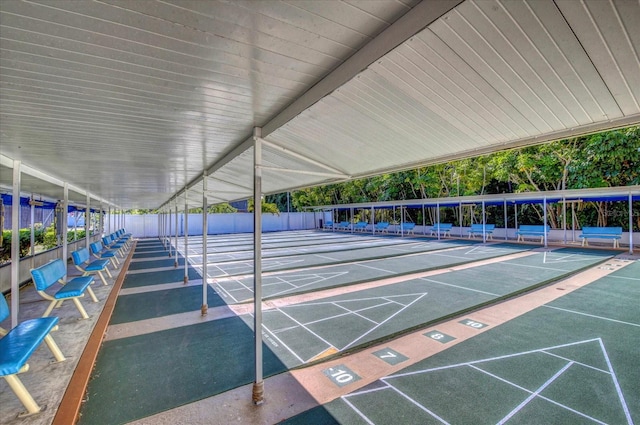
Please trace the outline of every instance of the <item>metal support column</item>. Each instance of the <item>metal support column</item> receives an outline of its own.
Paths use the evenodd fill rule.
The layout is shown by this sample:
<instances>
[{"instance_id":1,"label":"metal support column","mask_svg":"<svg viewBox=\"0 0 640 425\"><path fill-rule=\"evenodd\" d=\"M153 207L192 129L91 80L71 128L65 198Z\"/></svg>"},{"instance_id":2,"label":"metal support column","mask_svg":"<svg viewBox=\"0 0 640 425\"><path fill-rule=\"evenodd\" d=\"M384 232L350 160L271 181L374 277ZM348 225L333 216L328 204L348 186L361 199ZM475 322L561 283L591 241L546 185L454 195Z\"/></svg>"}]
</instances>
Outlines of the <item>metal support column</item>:
<instances>
[{"instance_id":1,"label":"metal support column","mask_svg":"<svg viewBox=\"0 0 640 425\"><path fill-rule=\"evenodd\" d=\"M90 197L87 191L86 199L85 222L85 247L90 253L90 246L89 248L90 240L91 213L90 210ZM65 214L65 225L67 221L67 214Z\"/></svg>"},{"instance_id":2,"label":"metal support column","mask_svg":"<svg viewBox=\"0 0 640 425\"><path fill-rule=\"evenodd\" d=\"M202 210L202 244L202 274L203 278L202 285L202 296L201 315L203 316L207 315L208 309L208 301L207 297L208 293L208 274L207 270L208 256L207 242L208 226L208 221L207 188L207 177L205 172L203 175L203 193L202 204L203 202Z\"/></svg>"},{"instance_id":3,"label":"metal support column","mask_svg":"<svg viewBox=\"0 0 640 425\"><path fill-rule=\"evenodd\" d=\"M62 230L61 234L62 236L62 260L65 265L65 271L66 269L67 261L69 256L68 251L68 227L66 222L68 213L68 183L64 181L63 188L63 199L62 212L60 215L64 221L64 223L60 223ZM65 272L64 280L67 281L67 276L66 272Z\"/></svg>"},{"instance_id":4,"label":"metal support column","mask_svg":"<svg viewBox=\"0 0 640 425\"><path fill-rule=\"evenodd\" d=\"M548 241L547 222L547 199L545 195L543 198L543 221L544 229L543 227L544 237L544 247L547 248L548 246Z\"/></svg>"},{"instance_id":5,"label":"metal support column","mask_svg":"<svg viewBox=\"0 0 640 425\"><path fill-rule=\"evenodd\" d=\"M508 239L508 219L507 206L507 202L505 198L504 203L504 225L505 233L504 238L506 242Z\"/></svg>"},{"instance_id":6,"label":"metal support column","mask_svg":"<svg viewBox=\"0 0 640 425\"><path fill-rule=\"evenodd\" d=\"M174 260L174 268L178 268L178 250L177 252L178 244L178 236L179 232L178 223L178 209L177 198L176 196L175 203L175 238L174 255L175 253Z\"/></svg>"},{"instance_id":7,"label":"metal support column","mask_svg":"<svg viewBox=\"0 0 640 425\"><path fill-rule=\"evenodd\" d=\"M632 201L633 203L633 197L631 193L629 193L629 226L629 254L633 256L633 245L634 247L633 240L633 206Z\"/></svg>"},{"instance_id":8,"label":"metal support column","mask_svg":"<svg viewBox=\"0 0 640 425\"><path fill-rule=\"evenodd\" d=\"M35 221L35 202L32 195L30 202L30 268L34 268L35 258L34 259L35 253L35 225L34 227ZM4 229L0 229L1 232Z\"/></svg>"},{"instance_id":9,"label":"metal support column","mask_svg":"<svg viewBox=\"0 0 640 425\"><path fill-rule=\"evenodd\" d=\"M252 392L252 400L254 404L261 405L264 401L263 362L262 337L262 266L261 238L262 226L261 196L262 186L262 153L261 128L255 127L254 132L254 191L253 195L254 201L254 310L254 331L255 353L255 379Z\"/></svg>"},{"instance_id":10,"label":"metal support column","mask_svg":"<svg viewBox=\"0 0 640 425\"><path fill-rule=\"evenodd\" d=\"M14 328L19 324L18 320L19 300L19 273L20 251L19 235L20 221L20 197L21 175L21 161L14 159L13 164L12 199L12 228L11 251L11 327Z\"/></svg>"},{"instance_id":11,"label":"metal support column","mask_svg":"<svg viewBox=\"0 0 640 425\"><path fill-rule=\"evenodd\" d=\"M440 231L441 227L440 222L440 208L439 203L440 202L436 203L436 214L437 228L436 226L437 234L437 240L440 240Z\"/></svg>"},{"instance_id":12,"label":"metal support column","mask_svg":"<svg viewBox=\"0 0 640 425\"><path fill-rule=\"evenodd\" d=\"M188 200L187 189L185 189L185 198L184 221L184 256L183 254L184 260L184 284L187 284L189 280L188 273L188 214Z\"/></svg>"},{"instance_id":13,"label":"metal support column","mask_svg":"<svg viewBox=\"0 0 640 425\"><path fill-rule=\"evenodd\" d=\"M482 204L482 221L483 239L483 243L486 243L486 219L485 206L485 202L483 199Z\"/></svg>"}]
</instances>

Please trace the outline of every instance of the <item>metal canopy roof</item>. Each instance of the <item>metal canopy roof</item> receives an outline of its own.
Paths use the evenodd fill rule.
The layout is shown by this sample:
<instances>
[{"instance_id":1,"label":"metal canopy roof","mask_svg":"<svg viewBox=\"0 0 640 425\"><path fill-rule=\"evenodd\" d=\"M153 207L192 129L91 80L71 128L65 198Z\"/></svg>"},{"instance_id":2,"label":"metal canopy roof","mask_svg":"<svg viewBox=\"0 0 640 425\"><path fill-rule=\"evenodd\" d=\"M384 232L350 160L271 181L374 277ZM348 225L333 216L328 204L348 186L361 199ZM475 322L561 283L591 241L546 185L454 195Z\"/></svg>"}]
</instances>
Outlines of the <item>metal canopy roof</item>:
<instances>
[{"instance_id":1,"label":"metal canopy roof","mask_svg":"<svg viewBox=\"0 0 640 425\"><path fill-rule=\"evenodd\" d=\"M640 119L640 6L639 0L436 1L399 0L393 1L346 0L341 2L291 1L182 1L110 0L96 2L3 0L0 5L0 185L10 188L12 159L28 166L22 190L59 200L62 190L56 183L64 181L102 203L127 208L155 208L176 201L181 209L187 201L191 208L202 205L203 175L207 176L207 196L212 203L247 198L253 193L253 126L263 127L263 191L268 193L387 172L638 123Z\"/></svg>"}]
</instances>

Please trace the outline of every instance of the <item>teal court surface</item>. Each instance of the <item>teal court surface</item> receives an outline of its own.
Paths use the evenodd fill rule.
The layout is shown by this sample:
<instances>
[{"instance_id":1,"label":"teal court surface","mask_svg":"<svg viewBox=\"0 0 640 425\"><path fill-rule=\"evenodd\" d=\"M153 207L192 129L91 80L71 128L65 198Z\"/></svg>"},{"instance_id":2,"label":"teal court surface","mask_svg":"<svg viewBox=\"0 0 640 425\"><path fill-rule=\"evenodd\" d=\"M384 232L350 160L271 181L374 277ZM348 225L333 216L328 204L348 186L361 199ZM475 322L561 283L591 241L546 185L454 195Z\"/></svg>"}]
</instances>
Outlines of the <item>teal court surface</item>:
<instances>
[{"instance_id":1,"label":"teal court surface","mask_svg":"<svg viewBox=\"0 0 640 425\"><path fill-rule=\"evenodd\" d=\"M253 285L250 235L208 236L207 316L202 316L202 238L190 237L186 247L181 237L169 257L168 240L142 239L132 248L79 413L78 424L229 423L232 416L235 423L346 424L403 424L594 423L637 424L640 413L640 308L640 262L619 251L554 246L546 250L537 245L416 237L378 236L306 231L263 234L263 343L266 404L256 408L250 401L253 378Z\"/></svg>"}]
</instances>

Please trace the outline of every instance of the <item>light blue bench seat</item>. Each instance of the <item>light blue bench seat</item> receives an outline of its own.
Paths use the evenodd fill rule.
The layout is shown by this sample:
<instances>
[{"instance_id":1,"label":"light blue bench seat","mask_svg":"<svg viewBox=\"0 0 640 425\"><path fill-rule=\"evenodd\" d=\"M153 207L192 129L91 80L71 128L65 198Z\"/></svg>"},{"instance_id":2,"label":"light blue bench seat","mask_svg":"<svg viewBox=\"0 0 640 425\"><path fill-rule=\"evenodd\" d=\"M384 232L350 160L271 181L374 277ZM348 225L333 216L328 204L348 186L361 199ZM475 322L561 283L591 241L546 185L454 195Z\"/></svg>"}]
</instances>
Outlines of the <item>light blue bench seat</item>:
<instances>
[{"instance_id":1,"label":"light blue bench seat","mask_svg":"<svg viewBox=\"0 0 640 425\"><path fill-rule=\"evenodd\" d=\"M103 245L109 249L114 250L124 259L124 254L126 247L124 242L118 242L116 239L114 234L110 234L102 238Z\"/></svg>"},{"instance_id":2,"label":"light blue bench seat","mask_svg":"<svg viewBox=\"0 0 640 425\"><path fill-rule=\"evenodd\" d=\"M386 222L382 221L384 222L379 222L375 224L375 231L378 232L382 233L386 233L388 232L389 222Z\"/></svg>"},{"instance_id":3,"label":"light blue bench seat","mask_svg":"<svg viewBox=\"0 0 640 425\"><path fill-rule=\"evenodd\" d=\"M76 277L67 282L63 279L67 273L66 266L61 259L57 259L30 271L37 291L44 298L51 302L42 317L47 317L55 306L60 306L64 300L71 299L79 310L82 317L86 319L89 317L79 299L84 296L84 292L87 291L94 302L99 302L89 285L94 282L94 276L88 276ZM58 282L63 285L53 296L45 291L51 286Z\"/></svg>"},{"instance_id":4,"label":"light blue bench seat","mask_svg":"<svg viewBox=\"0 0 640 425\"><path fill-rule=\"evenodd\" d=\"M360 231L364 232L366 229L369 223L360 221L361 222L357 222L354 226L354 231Z\"/></svg>"},{"instance_id":5,"label":"light blue bench seat","mask_svg":"<svg viewBox=\"0 0 640 425\"><path fill-rule=\"evenodd\" d=\"M438 224L434 224L430 229L430 235L435 235L436 237L439 233L440 234L446 237L446 236L450 236L450 233L452 229L453 225L452 223L440 223Z\"/></svg>"},{"instance_id":6,"label":"light blue bench seat","mask_svg":"<svg viewBox=\"0 0 640 425\"><path fill-rule=\"evenodd\" d=\"M415 223L413 223L403 222L397 229L397 233L408 234L414 234L415 227Z\"/></svg>"},{"instance_id":7,"label":"light blue bench seat","mask_svg":"<svg viewBox=\"0 0 640 425\"><path fill-rule=\"evenodd\" d=\"M91 260L89 252L85 247L71 253L73 261L76 268L83 273L83 276L89 276L92 274L97 274L105 285L109 284L102 273L104 270L111 279L112 275L107 267L109 263L109 259L101 259L90 261Z\"/></svg>"},{"instance_id":8,"label":"light blue bench seat","mask_svg":"<svg viewBox=\"0 0 640 425\"><path fill-rule=\"evenodd\" d=\"M477 224L472 224L468 232L468 237L470 238L475 237L476 234L481 235L486 234L486 238L492 240L492 234L495 229L495 224L489 224L475 223Z\"/></svg>"},{"instance_id":9,"label":"light blue bench seat","mask_svg":"<svg viewBox=\"0 0 640 425\"><path fill-rule=\"evenodd\" d=\"M327 221L323 223L323 228L326 229L333 229L334 223L333 221Z\"/></svg>"},{"instance_id":10,"label":"light blue bench seat","mask_svg":"<svg viewBox=\"0 0 640 425\"><path fill-rule=\"evenodd\" d=\"M27 362L32 354L44 341L58 362L64 361L65 357L49 333L57 329L58 317L45 317L23 321L9 331L0 328L0 373L27 410L22 416L38 413L41 409L16 375L28 371L29 367ZM10 313L9 308L4 296L0 295L0 323L8 318Z\"/></svg>"},{"instance_id":11,"label":"light blue bench seat","mask_svg":"<svg viewBox=\"0 0 640 425\"><path fill-rule=\"evenodd\" d=\"M550 230L550 226L548 224L545 229L544 225L521 225L516 233L518 241L524 241L524 237L536 238L540 237L540 243L544 243L544 237L545 233L548 234Z\"/></svg>"},{"instance_id":12,"label":"light blue bench seat","mask_svg":"<svg viewBox=\"0 0 640 425\"><path fill-rule=\"evenodd\" d=\"M110 260L115 270L119 263L116 253L116 251L105 248L102 242L98 241L90 244L90 248L92 253L95 258L103 260L105 259Z\"/></svg>"},{"instance_id":13,"label":"light blue bench seat","mask_svg":"<svg viewBox=\"0 0 640 425\"><path fill-rule=\"evenodd\" d=\"M582 246L588 246L588 239L613 239L613 248L619 248L619 241L622 236L622 227L583 227L582 232L579 236L582 240Z\"/></svg>"},{"instance_id":14,"label":"light blue bench seat","mask_svg":"<svg viewBox=\"0 0 640 425\"><path fill-rule=\"evenodd\" d=\"M341 221L343 222L338 223L337 228L339 230L350 230L351 226L350 222L346 221Z\"/></svg>"}]
</instances>

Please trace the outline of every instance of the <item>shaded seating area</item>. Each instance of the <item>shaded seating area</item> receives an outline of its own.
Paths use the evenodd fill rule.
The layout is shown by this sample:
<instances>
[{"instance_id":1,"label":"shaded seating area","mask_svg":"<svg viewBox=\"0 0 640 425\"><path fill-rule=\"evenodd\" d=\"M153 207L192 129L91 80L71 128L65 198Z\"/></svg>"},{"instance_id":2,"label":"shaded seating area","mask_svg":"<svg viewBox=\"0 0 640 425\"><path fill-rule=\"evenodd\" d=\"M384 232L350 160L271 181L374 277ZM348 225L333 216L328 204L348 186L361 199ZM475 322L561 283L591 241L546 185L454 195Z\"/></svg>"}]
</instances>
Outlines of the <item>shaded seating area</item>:
<instances>
[{"instance_id":1,"label":"shaded seating area","mask_svg":"<svg viewBox=\"0 0 640 425\"><path fill-rule=\"evenodd\" d=\"M486 235L486 239L493 240L492 234L495 229L495 224L491 224L473 223L468 231L468 237L471 238L475 237L477 235L481 236Z\"/></svg>"},{"instance_id":2,"label":"shaded seating area","mask_svg":"<svg viewBox=\"0 0 640 425\"><path fill-rule=\"evenodd\" d=\"M375 224L374 229L375 227L375 232L386 233L388 233L389 224L391 223L385 221L383 222L379 222Z\"/></svg>"},{"instance_id":3,"label":"shaded seating area","mask_svg":"<svg viewBox=\"0 0 640 425\"><path fill-rule=\"evenodd\" d=\"M92 300L97 303L98 300L90 286L94 280L94 276L84 276L72 278L71 280L64 280L67 273L66 267L62 260L57 259L30 271L31 273L36 290L40 296L51 302L45 311L42 317L47 317L55 307L59 307L65 300L70 299L76 306L82 317L86 319L89 317L86 311L80 302L79 298L83 297L85 292L88 292ZM52 296L45 291L57 283L63 285Z\"/></svg>"},{"instance_id":4,"label":"shaded seating area","mask_svg":"<svg viewBox=\"0 0 640 425\"><path fill-rule=\"evenodd\" d=\"M605 239L613 241L613 248L619 248L619 242L622 236L622 227L583 227L582 232L579 236L582 240L582 246L588 246L588 239Z\"/></svg>"},{"instance_id":5,"label":"shaded seating area","mask_svg":"<svg viewBox=\"0 0 640 425\"><path fill-rule=\"evenodd\" d=\"M0 374L4 379L26 409L26 412L19 416L25 416L39 413L42 409L34 399L17 375L29 371L28 359L44 341L58 363L64 361L65 357L52 337L49 332L57 329L59 319L55 317L43 317L23 321L9 331L0 328ZM9 317L10 311L4 296L0 296L0 323Z\"/></svg>"},{"instance_id":6,"label":"shaded seating area","mask_svg":"<svg viewBox=\"0 0 640 425\"><path fill-rule=\"evenodd\" d=\"M431 236L436 236L440 235L445 237L449 237L451 236L451 232L453 225L452 223L437 223L432 226L429 230Z\"/></svg>"},{"instance_id":7,"label":"shaded seating area","mask_svg":"<svg viewBox=\"0 0 640 425\"><path fill-rule=\"evenodd\" d=\"M540 238L540 243L543 244L544 242L544 237L548 234L550 230L550 226L538 225L521 225L516 233L518 242L523 242L527 238L531 238L535 239Z\"/></svg>"},{"instance_id":8,"label":"shaded seating area","mask_svg":"<svg viewBox=\"0 0 640 425\"><path fill-rule=\"evenodd\" d=\"M108 283L102 272L106 272L109 277L113 277L107 267L110 261L101 259L92 261L88 250L85 248L72 252L72 257L75 268L82 272L84 276L89 276L96 273L100 278L104 285L108 285Z\"/></svg>"}]
</instances>

